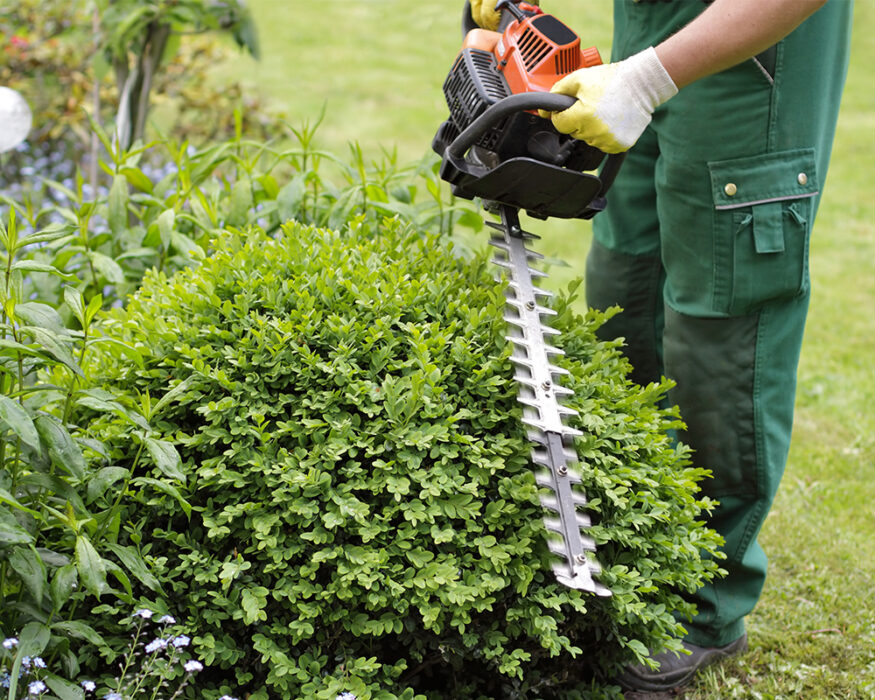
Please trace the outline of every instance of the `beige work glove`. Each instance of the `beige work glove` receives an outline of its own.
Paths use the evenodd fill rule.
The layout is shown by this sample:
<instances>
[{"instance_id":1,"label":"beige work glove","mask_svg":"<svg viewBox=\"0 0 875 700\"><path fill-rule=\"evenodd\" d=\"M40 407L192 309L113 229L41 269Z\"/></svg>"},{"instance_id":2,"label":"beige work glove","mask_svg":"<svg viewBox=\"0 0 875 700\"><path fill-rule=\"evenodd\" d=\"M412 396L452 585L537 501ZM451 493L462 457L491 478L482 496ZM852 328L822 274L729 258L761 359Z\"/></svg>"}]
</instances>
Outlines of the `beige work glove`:
<instances>
[{"instance_id":1,"label":"beige work glove","mask_svg":"<svg viewBox=\"0 0 875 700\"><path fill-rule=\"evenodd\" d=\"M550 91L578 98L578 102L562 112L540 112L546 118L551 118L557 130L581 140L607 153L617 153L628 150L636 142L650 122L655 109L677 93L678 89L660 61L654 49L651 47L622 61L578 70L557 81Z\"/></svg>"},{"instance_id":2,"label":"beige work glove","mask_svg":"<svg viewBox=\"0 0 875 700\"><path fill-rule=\"evenodd\" d=\"M494 31L498 28L500 21L500 13L494 9L498 0L470 0L471 13L472 18L479 27ZM539 5L539 0L525 0L531 5Z\"/></svg>"}]
</instances>

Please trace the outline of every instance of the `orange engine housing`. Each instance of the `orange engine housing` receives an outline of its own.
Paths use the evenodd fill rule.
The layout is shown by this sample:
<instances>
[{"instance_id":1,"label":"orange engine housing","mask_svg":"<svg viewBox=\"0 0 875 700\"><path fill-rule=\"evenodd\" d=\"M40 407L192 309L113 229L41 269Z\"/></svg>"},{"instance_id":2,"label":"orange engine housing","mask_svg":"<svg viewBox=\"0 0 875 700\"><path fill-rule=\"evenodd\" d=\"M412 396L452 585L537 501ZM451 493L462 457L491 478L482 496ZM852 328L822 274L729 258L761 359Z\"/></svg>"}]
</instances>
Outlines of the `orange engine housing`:
<instances>
[{"instance_id":1,"label":"orange engine housing","mask_svg":"<svg viewBox=\"0 0 875 700\"><path fill-rule=\"evenodd\" d=\"M557 80L578 69L602 64L601 56L594 46L582 50L579 36L553 15L542 13L538 8L536 15L520 20L514 20L502 33L480 29L470 30L463 43L463 47L487 51L493 54L496 64L496 70L503 74L512 94L527 92L549 91Z\"/></svg>"}]
</instances>

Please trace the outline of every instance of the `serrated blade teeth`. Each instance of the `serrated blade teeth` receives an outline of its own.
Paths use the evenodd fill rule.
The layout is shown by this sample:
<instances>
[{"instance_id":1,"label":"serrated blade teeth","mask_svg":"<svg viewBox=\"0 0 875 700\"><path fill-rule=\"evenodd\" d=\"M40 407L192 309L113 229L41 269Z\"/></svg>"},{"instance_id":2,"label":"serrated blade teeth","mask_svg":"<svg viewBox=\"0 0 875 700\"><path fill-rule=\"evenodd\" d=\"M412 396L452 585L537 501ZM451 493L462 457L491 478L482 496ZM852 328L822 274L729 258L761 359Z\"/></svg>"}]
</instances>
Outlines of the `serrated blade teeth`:
<instances>
[{"instance_id":1,"label":"serrated blade teeth","mask_svg":"<svg viewBox=\"0 0 875 700\"><path fill-rule=\"evenodd\" d=\"M563 376L570 376L570 372L565 369L551 364L549 367L549 372L554 375Z\"/></svg>"},{"instance_id":2,"label":"serrated blade teeth","mask_svg":"<svg viewBox=\"0 0 875 700\"><path fill-rule=\"evenodd\" d=\"M546 495L540 496L540 501L543 507L558 513L560 510L560 504L557 496ZM591 522L588 516L583 513L577 513L578 523L586 523L581 525L584 529L591 527ZM572 497L575 506L586 506L586 499L577 495L579 494L573 494Z\"/></svg>"},{"instance_id":3,"label":"serrated blade teeth","mask_svg":"<svg viewBox=\"0 0 875 700\"><path fill-rule=\"evenodd\" d=\"M543 432L529 430L531 431L527 431L527 439L531 442L542 446L546 445L547 437Z\"/></svg>"},{"instance_id":4,"label":"serrated blade teeth","mask_svg":"<svg viewBox=\"0 0 875 700\"><path fill-rule=\"evenodd\" d=\"M551 467L551 463L549 455L545 450L538 448L532 449L532 458L535 463L547 467ZM570 448L564 448L563 451L567 468L569 468L569 473L573 473L573 465L577 464L577 455Z\"/></svg>"},{"instance_id":5,"label":"serrated blade teeth","mask_svg":"<svg viewBox=\"0 0 875 700\"><path fill-rule=\"evenodd\" d=\"M563 524L559 518L548 518L543 520L546 529L561 536L564 534ZM595 551L595 544L594 539L581 535L581 540L583 548L589 551ZM578 513L576 515L578 527L582 529L589 528L591 525L588 517Z\"/></svg>"},{"instance_id":6,"label":"serrated blade teeth","mask_svg":"<svg viewBox=\"0 0 875 700\"><path fill-rule=\"evenodd\" d=\"M611 591L593 579L594 573L588 564L575 566L571 571L568 566L561 565L557 565L553 567L554 574L559 582L568 587L589 592L601 597L611 597Z\"/></svg>"}]
</instances>

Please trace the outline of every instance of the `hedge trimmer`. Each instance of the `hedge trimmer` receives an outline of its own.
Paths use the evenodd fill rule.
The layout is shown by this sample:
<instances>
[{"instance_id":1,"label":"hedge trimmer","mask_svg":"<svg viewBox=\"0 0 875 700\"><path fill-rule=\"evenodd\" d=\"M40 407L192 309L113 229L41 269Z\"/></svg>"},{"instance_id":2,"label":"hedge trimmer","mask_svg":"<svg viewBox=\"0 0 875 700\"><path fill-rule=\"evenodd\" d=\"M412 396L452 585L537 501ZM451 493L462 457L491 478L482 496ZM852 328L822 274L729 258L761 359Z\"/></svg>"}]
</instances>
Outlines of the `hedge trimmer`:
<instances>
[{"instance_id":1,"label":"hedge trimmer","mask_svg":"<svg viewBox=\"0 0 875 700\"><path fill-rule=\"evenodd\" d=\"M526 247L526 242L538 237L521 229L518 210L525 209L533 218L590 218L605 207L604 197L622 161L622 156L611 156L556 131L551 122L539 116L537 110L560 111L574 104L575 98L548 92L560 77L580 68L602 63L596 48L581 50L579 37L557 18L519 0L501 0L496 7L503 12L499 33L473 27L468 6L465 13L466 38L443 87L450 114L433 139L433 148L442 158L441 177L451 184L454 195L469 199L479 197L501 222L488 224L501 234L490 241L500 251L495 262L505 270L509 280L506 315L523 417L533 444L533 461L545 469L536 475L542 495L549 548L562 560L553 569L559 583L607 597L611 592L597 580L600 566L588 553L595 553L595 541L586 534L591 525L583 509L586 504L572 441L580 432L564 424L564 418L577 413L560 402L572 392L558 382L565 371L551 361L563 352L547 340L558 333L544 321L554 312L544 303L552 294L534 285L533 278L546 276L531 264L542 257Z\"/></svg>"}]
</instances>

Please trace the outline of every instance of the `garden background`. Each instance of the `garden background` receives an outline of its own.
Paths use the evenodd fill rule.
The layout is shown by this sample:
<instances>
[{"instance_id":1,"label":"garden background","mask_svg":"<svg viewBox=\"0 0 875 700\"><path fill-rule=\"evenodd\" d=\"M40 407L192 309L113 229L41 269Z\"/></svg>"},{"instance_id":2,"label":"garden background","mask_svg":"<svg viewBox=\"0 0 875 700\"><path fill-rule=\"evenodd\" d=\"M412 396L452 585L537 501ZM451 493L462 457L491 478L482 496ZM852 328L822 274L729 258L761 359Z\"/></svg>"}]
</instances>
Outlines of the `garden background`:
<instances>
[{"instance_id":1,"label":"garden background","mask_svg":"<svg viewBox=\"0 0 875 700\"><path fill-rule=\"evenodd\" d=\"M761 539L771 558L771 571L761 604L750 620L751 652L706 674L687 694L687 698L870 698L875 696L875 537L875 445L871 407L875 392L872 353L875 282L870 270L875 247L871 178L875 171L875 75L868 68L875 59L875 7L863 1L856 3L851 66L843 102L832 165L812 243L812 305L800 372L795 431L787 475ZM242 82L245 99L232 92L217 119L233 123L232 107L242 105L238 128L250 106L281 112L292 127L319 122L313 142L331 153L349 152L360 165L394 151L397 164L429 159L428 143L446 111L439 87L459 45L460 12L455 7L398 0L328 1L303 5L254 0L249 4L259 31L262 58L257 62L242 54L215 65L210 77L219 92L231 79ZM543 238L538 247L551 260L549 284L558 289L581 274L589 240L588 224L561 222L529 222ZM610 44L610 3L606 0L559 4L553 9L607 58ZM456 227L453 235L468 247L480 248L484 233ZM158 105L155 115L159 129L171 118ZM156 237L167 226L156 223Z\"/></svg>"},{"instance_id":2,"label":"garden background","mask_svg":"<svg viewBox=\"0 0 875 700\"><path fill-rule=\"evenodd\" d=\"M750 620L751 653L706 674L690 698L869 698L875 696L875 424L875 280L871 262L875 253L875 71L875 6L864 0L855 4L851 60L830 171L812 241L811 262L813 297L801 362L793 441L786 476L761 538L770 559L770 574L760 605ZM316 116L324 103L328 108L320 137L339 150L347 140L357 140L373 152L377 145L396 146L401 156L417 158L445 113L439 86L457 49L459 16L444 3L416 3L391 0L322 2L317 6L295 6L256 0L251 4L261 30L265 55L259 64L244 59L226 70L255 84L290 114ZM583 270L589 235L588 224L531 222L531 228L543 236L538 249L568 265L552 269L549 282L557 286ZM611 41L611 13L609 0L554 2L547 5L607 58Z\"/></svg>"}]
</instances>

